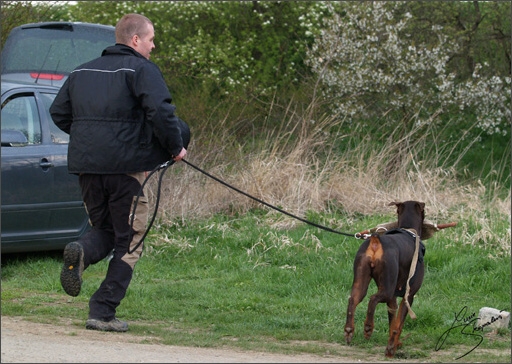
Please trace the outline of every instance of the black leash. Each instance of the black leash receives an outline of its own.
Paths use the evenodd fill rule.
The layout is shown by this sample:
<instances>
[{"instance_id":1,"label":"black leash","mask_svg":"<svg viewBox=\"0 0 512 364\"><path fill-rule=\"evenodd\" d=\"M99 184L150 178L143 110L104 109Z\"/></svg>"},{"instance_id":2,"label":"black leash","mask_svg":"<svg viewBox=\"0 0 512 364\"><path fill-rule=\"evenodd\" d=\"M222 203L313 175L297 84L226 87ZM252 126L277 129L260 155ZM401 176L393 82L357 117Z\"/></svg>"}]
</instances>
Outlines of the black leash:
<instances>
[{"instance_id":1,"label":"black leash","mask_svg":"<svg viewBox=\"0 0 512 364\"><path fill-rule=\"evenodd\" d=\"M203 170L184 159L182 159L183 162L202 173L227 187L232 189L256 201L280 212L284 214L308 224L327 231L334 233L352 237L360 238L359 233L355 234L351 234L338 231L325 226L320 225L315 223L299 217L279 208L248 194L225 182Z\"/></svg>"},{"instance_id":2,"label":"black leash","mask_svg":"<svg viewBox=\"0 0 512 364\"><path fill-rule=\"evenodd\" d=\"M272 205L245 192L240 190L237 188L212 175L184 159L182 159L183 162L200 172L220 183L227 187L256 201L280 212L284 214L308 224L327 231L338 234L357 238L362 240L365 236L360 233L352 234L341 232L319 224L315 223L292 214L284 210ZM129 250L129 254L131 254L142 244L154 222L157 212L159 204L161 192L161 185L163 177L167 168L174 164L175 160L170 160L158 166L148 174L148 175L141 186L133 207L133 211L130 215L130 227L133 232L133 224L135 217L135 212L140 196L142 196L144 187L151 176L162 168L163 170L159 178L155 206L152 218L144 234L137 245L133 249Z\"/></svg>"},{"instance_id":3,"label":"black leash","mask_svg":"<svg viewBox=\"0 0 512 364\"><path fill-rule=\"evenodd\" d=\"M144 234L136 246L132 249L127 252L131 254L142 244L154 222L158 210L161 192L161 186L163 178L167 169L176 162L174 160L170 160L154 168L146 177L143 183L140 188L136 198L134 202L132 213L130 215L130 230L133 238L133 221L134 223L136 209L139 199L143 194L144 187L148 181L151 176L159 170L163 169L163 171L159 177L155 206L152 218Z\"/></svg>"}]
</instances>

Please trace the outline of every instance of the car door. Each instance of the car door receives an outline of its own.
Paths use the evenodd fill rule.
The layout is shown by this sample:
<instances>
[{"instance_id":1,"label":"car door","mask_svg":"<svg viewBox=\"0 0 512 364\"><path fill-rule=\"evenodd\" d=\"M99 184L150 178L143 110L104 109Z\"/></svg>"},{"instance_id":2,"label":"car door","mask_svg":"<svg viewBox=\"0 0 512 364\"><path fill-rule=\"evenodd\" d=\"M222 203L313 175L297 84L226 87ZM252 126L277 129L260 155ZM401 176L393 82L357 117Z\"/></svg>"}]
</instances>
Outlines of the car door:
<instances>
[{"instance_id":1,"label":"car door","mask_svg":"<svg viewBox=\"0 0 512 364\"><path fill-rule=\"evenodd\" d=\"M88 220L80 189L77 175L69 174L67 162L67 155L69 139L69 135L65 133L56 126L51 118L49 111L51 105L56 95L56 93L41 91L36 94L37 102L43 106L38 109L43 111L42 124L44 130L49 130L49 138L44 140L50 147L52 151L54 177L53 186L54 191L52 199L53 207L49 226L55 234L55 237L73 237L72 240L77 238L89 227Z\"/></svg>"},{"instance_id":2,"label":"car door","mask_svg":"<svg viewBox=\"0 0 512 364\"><path fill-rule=\"evenodd\" d=\"M71 175L67 172L67 148L68 136L57 129L51 120L48 110L57 92L57 88L36 88L27 86L13 89L6 92L2 91L2 103L1 118L2 136L1 209L2 252L17 251L48 250L60 248L67 242L81 235L88 227L85 209L80 195L77 176ZM7 133L17 133L25 136L25 143L6 143Z\"/></svg>"}]
</instances>

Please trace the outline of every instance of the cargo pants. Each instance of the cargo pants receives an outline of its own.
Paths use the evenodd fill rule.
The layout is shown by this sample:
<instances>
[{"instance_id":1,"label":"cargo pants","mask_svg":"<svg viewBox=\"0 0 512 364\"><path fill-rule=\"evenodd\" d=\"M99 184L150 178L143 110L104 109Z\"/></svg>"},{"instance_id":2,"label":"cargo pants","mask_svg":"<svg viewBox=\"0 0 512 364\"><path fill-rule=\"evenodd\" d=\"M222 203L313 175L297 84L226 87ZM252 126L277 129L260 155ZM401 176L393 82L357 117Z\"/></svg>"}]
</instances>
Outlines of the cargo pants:
<instances>
[{"instance_id":1,"label":"cargo pants","mask_svg":"<svg viewBox=\"0 0 512 364\"><path fill-rule=\"evenodd\" d=\"M109 256L113 252L110 260L105 278L98 289L89 300L89 313L88 318L109 321L115 318L116 310L125 295L132 278L134 268L142 253L143 243L135 248L144 234L148 219L148 201L144 192L138 199L132 229L130 225L133 207L145 177L145 172L130 174L83 174L79 176L79 181L82 191L82 195L92 228L78 241L82 245L84 253L84 271L89 265L97 263Z\"/></svg>"}]
</instances>

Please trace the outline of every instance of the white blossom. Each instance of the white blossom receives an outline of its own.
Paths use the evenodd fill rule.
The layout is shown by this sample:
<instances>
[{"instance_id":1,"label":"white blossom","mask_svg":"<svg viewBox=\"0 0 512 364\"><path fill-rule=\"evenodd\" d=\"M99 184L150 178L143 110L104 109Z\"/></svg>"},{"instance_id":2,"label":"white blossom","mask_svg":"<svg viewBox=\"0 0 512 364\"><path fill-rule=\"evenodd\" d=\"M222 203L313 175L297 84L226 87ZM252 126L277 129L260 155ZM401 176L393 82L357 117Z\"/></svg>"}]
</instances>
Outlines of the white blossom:
<instances>
[{"instance_id":1,"label":"white blossom","mask_svg":"<svg viewBox=\"0 0 512 364\"><path fill-rule=\"evenodd\" d=\"M372 2L363 6L360 2L347 2L342 4L345 14L343 18L331 8L332 17L326 21L327 27L319 32L312 47L308 51L307 63L318 76L324 86L323 92L333 103L333 109L342 116L363 118L378 117L391 108L398 110L403 108L412 112L419 105L431 115L455 107L461 110L471 109L475 113L481 129L488 133L507 133L510 127L510 78L490 77L484 76L479 72L488 65L477 64L471 79L464 82L455 83L456 77L448 71L449 56L457 52L458 44L444 33L441 25L435 24L431 27L433 35L437 36L437 44L414 44L412 39L402 31L413 17L408 12L400 19L394 19L395 10L402 2ZM375 108L377 99L382 108Z\"/></svg>"}]
</instances>

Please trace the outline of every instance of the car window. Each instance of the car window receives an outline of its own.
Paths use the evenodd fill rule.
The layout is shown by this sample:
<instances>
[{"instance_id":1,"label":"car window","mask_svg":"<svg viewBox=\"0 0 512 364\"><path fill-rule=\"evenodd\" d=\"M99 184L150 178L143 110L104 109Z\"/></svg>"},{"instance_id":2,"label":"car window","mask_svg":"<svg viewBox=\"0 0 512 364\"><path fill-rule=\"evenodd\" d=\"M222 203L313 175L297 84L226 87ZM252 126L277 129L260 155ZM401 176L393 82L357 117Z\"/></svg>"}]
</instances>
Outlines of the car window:
<instances>
[{"instance_id":1,"label":"car window","mask_svg":"<svg viewBox=\"0 0 512 364\"><path fill-rule=\"evenodd\" d=\"M17 28L12 31L2 51L2 73L36 73L36 77L45 76L40 73L59 73L68 74L79 65L99 56L106 47L114 44L115 40L113 29L105 29L100 27L86 26L78 24L53 23L38 25L29 25Z\"/></svg>"},{"instance_id":2,"label":"car window","mask_svg":"<svg viewBox=\"0 0 512 364\"><path fill-rule=\"evenodd\" d=\"M32 145L41 143L41 123L39 115L37 111L36 102L35 98L33 94L27 93L28 94L14 95L9 98L2 104L1 115L1 130L13 130L22 132L26 136L28 143Z\"/></svg>"},{"instance_id":3,"label":"car window","mask_svg":"<svg viewBox=\"0 0 512 364\"><path fill-rule=\"evenodd\" d=\"M49 124L52 142L56 144L67 144L69 141L69 135L58 128L53 121L50 114L49 110L52 103L56 96L56 94L50 93L41 93L41 97L44 105L44 109L46 113Z\"/></svg>"}]
</instances>

